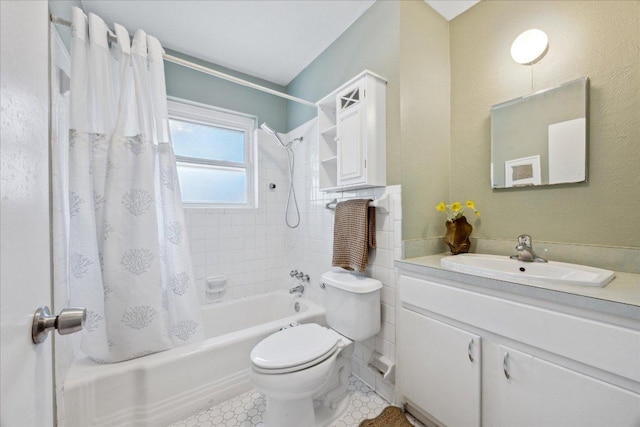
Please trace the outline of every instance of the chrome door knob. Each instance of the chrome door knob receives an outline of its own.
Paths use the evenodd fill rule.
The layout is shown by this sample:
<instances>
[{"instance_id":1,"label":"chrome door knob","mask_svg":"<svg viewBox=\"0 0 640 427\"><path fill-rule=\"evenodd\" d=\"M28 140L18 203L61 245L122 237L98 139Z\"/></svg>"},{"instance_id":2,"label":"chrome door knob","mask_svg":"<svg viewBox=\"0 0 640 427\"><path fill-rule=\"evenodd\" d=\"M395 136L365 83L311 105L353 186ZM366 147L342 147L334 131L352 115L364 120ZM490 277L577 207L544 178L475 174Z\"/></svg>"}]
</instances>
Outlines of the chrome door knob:
<instances>
[{"instance_id":1,"label":"chrome door knob","mask_svg":"<svg viewBox=\"0 0 640 427\"><path fill-rule=\"evenodd\" d=\"M33 316L32 329L32 339L35 344L43 343L46 339L50 331L54 329L58 330L59 334L64 335L73 333L83 329L86 318L86 308L72 307L63 309L58 316L52 315L49 308L46 305L37 309Z\"/></svg>"}]
</instances>

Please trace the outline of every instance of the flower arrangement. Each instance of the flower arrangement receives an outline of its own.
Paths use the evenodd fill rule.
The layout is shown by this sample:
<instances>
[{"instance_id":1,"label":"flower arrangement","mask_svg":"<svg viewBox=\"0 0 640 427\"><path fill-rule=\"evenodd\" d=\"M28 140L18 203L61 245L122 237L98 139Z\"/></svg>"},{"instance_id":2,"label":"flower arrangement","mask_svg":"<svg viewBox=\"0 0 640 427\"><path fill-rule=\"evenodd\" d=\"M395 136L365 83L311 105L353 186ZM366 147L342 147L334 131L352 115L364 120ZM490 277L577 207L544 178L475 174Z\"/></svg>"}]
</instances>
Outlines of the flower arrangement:
<instances>
[{"instance_id":1,"label":"flower arrangement","mask_svg":"<svg viewBox=\"0 0 640 427\"><path fill-rule=\"evenodd\" d=\"M447 221L453 221L458 219L462 217L464 212L467 207L474 212L476 216L480 216L479 210L476 210L474 202L470 200L467 200L464 207L460 202L454 202L448 205L443 202L438 203L436 207L437 211L446 213Z\"/></svg>"}]
</instances>

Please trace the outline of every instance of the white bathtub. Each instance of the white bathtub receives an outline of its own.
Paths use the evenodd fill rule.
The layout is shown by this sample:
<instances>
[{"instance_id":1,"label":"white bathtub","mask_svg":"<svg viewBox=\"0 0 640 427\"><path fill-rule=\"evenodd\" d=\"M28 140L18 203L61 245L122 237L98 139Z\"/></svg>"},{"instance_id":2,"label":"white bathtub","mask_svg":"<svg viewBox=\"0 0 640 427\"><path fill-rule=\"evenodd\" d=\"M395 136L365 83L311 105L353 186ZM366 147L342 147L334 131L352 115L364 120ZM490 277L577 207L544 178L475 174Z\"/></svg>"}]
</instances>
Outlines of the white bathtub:
<instances>
[{"instance_id":1,"label":"white bathtub","mask_svg":"<svg viewBox=\"0 0 640 427\"><path fill-rule=\"evenodd\" d=\"M276 292L236 300L203 306L202 310L206 339L200 343L196 343L137 359L109 365L99 365L86 358L74 364L67 375L63 390L64 417L63 426L163 426L249 390L250 350L261 340L290 322L325 324L325 310L307 300L291 296L285 292ZM298 301L300 310L296 312L293 305Z\"/></svg>"}]
</instances>

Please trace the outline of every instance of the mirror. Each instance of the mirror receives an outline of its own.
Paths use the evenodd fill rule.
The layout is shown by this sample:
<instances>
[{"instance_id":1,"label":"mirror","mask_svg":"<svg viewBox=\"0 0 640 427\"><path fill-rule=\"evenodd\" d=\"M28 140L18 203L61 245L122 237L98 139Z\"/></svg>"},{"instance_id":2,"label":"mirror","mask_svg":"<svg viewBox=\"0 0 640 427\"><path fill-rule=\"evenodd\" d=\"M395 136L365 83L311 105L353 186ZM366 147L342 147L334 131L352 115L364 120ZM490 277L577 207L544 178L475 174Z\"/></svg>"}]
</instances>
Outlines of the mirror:
<instances>
[{"instance_id":1,"label":"mirror","mask_svg":"<svg viewBox=\"0 0 640 427\"><path fill-rule=\"evenodd\" d=\"M495 189L585 182L587 178L588 92L588 78L584 77L557 87L540 91L530 95L495 105L491 108L491 186Z\"/></svg>"}]
</instances>

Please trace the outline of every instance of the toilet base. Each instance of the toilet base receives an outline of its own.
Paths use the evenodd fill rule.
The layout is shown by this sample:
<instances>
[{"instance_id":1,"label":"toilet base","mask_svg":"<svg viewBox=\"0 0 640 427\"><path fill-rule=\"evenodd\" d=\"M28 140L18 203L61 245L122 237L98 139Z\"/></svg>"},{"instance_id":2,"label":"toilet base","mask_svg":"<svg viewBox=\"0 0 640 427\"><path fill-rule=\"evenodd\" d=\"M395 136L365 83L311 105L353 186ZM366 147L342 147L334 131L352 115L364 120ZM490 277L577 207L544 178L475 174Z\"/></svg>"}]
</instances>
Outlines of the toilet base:
<instances>
[{"instance_id":1,"label":"toilet base","mask_svg":"<svg viewBox=\"0 0 640 427\"><path fill-rule=\"evenodd\" d=\"M336 409L332 409L327 406L320 406L315 409L315 418L316 426L321 427L327 427L346 413L352 398L352 394L346 394L342 400L336 403L335 408Z\"/></svg>"},{"instance_id":2,"label":"toilet base","mask_svg":"<svg viewBox=\"0 0 640 427\"><path fill-rule=\"evenodd\" d=\"M314 401L310 398L294 400L279 401L275 399L267 397L266 402L267 409L264 415L264 423L265 427L326 427L345 414L351 401L351 394L346 394L341 400L335 403L333 409L329 406L320 404L314 408ZM320 403L320 401L315 401L315 403Z\"/></svg>"},{"instance_id":3,"label":"toilet base","mask_svg":"<svg viewBox=\"0 0 640 427\"><path fill-rule=\"evenodd\" d=\"M326 427L345 414L352 396L347 392L348 379L351 374L351 358L353 351L353 344L350 342L339 350L338 355L333 356L323 363L332 372L330 378L318 389L302 398L297 399L292 397L291 393L274 393L270 393L260 387L255 380L260 379L272 379L279 381L277 377L269 378L262 375L254 378L254 386L266 396L266 407L264 417L266 427ZM304 394L300 389L300 395Z\"/></svg>"}]
</instances>

